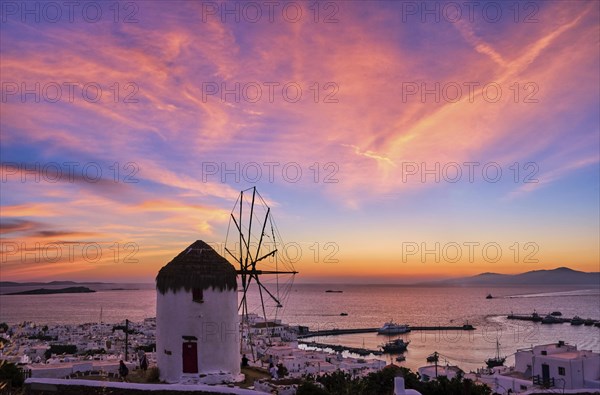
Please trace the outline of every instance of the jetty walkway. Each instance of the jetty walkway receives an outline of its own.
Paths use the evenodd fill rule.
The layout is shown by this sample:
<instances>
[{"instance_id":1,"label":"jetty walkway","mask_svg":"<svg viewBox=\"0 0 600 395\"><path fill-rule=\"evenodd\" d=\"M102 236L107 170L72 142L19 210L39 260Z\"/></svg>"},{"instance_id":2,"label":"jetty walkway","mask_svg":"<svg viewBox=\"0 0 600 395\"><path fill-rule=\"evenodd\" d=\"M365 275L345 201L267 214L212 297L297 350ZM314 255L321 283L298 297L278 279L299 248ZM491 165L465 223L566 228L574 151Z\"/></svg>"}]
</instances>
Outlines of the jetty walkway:
<instances>
[{"instance_id":1,"label":"jetty walkway","mask_svg":"<svg viewBox=\"0 0 600 395\"><path fill-rule=\"evenodd\" d=\"M597 321L589 319L584 320L580 318L576 320L573 318L568 318L560 316L552 316L551 321L547 322L543 320L549 315L544 315L536 313L530 314L514 314L510 313L512 314L506 315L507 319L524 321L539 322L547 324L572 323L570 324L575 325L579 325L592 326L600 327L600 321Z\"/></svg>"},{"instance_id":2,"label":"jetty walkway","mask_svg":"<svg viewBox=\"0 0 600 395\"><path fill-rule=\"evenodd\" d=\"M311 331L298 335L299 340L300 339L321 336L332 336L348 334L373 333L377 332L379 328L363 328L343 329L333 328L335 329L316 331ZM409 326L408 331L424 331L447 330L462 330L471 331L476 329L471 324L466 324L461 326Z\"/></svg>"}]
</instances>

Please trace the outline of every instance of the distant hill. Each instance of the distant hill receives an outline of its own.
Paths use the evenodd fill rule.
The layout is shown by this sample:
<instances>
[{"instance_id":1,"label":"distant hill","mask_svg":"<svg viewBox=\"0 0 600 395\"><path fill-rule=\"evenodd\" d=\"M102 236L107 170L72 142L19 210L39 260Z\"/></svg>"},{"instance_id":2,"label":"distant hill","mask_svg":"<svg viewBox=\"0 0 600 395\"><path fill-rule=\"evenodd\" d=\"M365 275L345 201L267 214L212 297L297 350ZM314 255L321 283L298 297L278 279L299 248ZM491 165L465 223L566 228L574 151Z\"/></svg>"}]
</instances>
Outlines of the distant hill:
<instances>
[{"instance_id":1,"label":"distant hill","mask_svg":"<svg viewBox=\"0 0 600 395\"><path fill-rule=\"evenodd\" d=\"M474 276L468 277L431 282L428 284L445 285L528 285L532 284L539 285L591 285L600 286L600 272L584 272L575 270L565 267L548 270L536 270L514 275L494 273L482 273Z\"/></svg>"},{"instance_id":2,"label":"distant hill","mask_svg":"<svg viewBox=\"0 0 600 395\"><path fill-rule=\"evenodd\" d=\"M90 293L97 292L86 287L66 287L68 288L54 289L46 289L44 288L26 291L11 293L5 295L35 295L56 294L79 293Z\"/></svg>"},{"instance_id":3,"label":"distant hill","mask_svg":"<svg viewBox=\"0 0 600 395\"><path fill-rule=\"evenodd\" d=\"M100 284L104 284L100 282L85 282L63 281L41 282L20 282L0 281L0 287L23 286L63 286L67 285L88 284L93 284L95 285Z\"/></svg>"}]
</instances>

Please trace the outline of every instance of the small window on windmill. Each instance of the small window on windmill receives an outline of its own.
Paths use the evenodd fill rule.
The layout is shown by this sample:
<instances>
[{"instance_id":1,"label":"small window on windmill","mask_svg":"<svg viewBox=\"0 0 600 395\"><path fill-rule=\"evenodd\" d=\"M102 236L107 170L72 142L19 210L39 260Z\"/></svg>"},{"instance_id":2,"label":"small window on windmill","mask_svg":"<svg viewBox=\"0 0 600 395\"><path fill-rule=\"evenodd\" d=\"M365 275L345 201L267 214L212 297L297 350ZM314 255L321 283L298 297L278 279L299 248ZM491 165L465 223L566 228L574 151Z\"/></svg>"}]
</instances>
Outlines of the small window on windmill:
<instances>
[{"instance_id":1,"label":"small window on windmill","mask_svg":"<svg viewBox=\"0 0 600 395\"><path fill-rule=\"evenodd\" d=\"M203 303L203 290L200 288L193 288L192 290L193 302L199 303Z\"/></svg>"}]
</instances>

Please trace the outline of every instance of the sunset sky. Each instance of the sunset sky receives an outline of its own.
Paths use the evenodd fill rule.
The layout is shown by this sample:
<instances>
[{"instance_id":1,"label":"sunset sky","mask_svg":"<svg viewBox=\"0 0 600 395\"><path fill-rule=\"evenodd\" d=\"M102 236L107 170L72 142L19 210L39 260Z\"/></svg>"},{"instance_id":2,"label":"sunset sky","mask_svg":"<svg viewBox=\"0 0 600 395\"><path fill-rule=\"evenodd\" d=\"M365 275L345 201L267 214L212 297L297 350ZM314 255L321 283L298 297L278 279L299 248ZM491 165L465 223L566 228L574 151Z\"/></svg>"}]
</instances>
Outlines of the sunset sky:
<instances>
[{"instance_id":1,"label":"sunset sky","mask_svg":"<svg viewBox=\"0 0 600 395\"><path fill-rule=\"evenodd\" d=\"M488 271L510 273L567 266L582 271L599 271L600 56L599 45L600 1L482 2L473 9L447 2L281 2L273 8L264 2L138 1L85 3L73 9L41 3L2 2L1 19L1 240L1 281L46 280L152 281L160 267L198 238L218 246L224 243L230 214L240 190L255 186L269 204L285 242L300 247L301 257L294 259L299 281L410 282L430 278L470 275Z\"/></svg>"}]
</instances>

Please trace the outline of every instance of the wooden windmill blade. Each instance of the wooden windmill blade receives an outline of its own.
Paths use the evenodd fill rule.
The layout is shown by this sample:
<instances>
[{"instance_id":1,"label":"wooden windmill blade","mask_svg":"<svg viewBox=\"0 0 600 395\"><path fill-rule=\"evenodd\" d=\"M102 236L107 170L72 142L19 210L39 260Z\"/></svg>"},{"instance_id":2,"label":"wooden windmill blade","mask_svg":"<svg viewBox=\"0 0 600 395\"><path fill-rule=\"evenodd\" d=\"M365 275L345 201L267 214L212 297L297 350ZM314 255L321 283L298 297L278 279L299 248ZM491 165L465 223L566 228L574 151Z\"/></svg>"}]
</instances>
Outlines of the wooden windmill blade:
<instances>
[{"instance_id":1,"label":"wooden windmill blade","mask_svg":"<svg viewBox=\"0 0 600 395\"><path fill-rule=\"evenodd\" d=\"M268 323L267 306L269 302L274 302L276 309L283 308L284 290L280 285L280 276L290 276L286 283L288 292L294 277L297 272L289 262L281 266L278 245L281 244L279 234L274 223L271 210L255 187L241 191L231 212L225 244L225 250L228 256L236 262L238 275L240 279L242 296L239 305L239 310L242 317L242 342L246 333L254 360L256 356L251 334L249 318L251 311L248 294L254 287L258 292L259 303L257 307L265 322ZM267 276L275 279L275 289L270 289L263 280Z\"/></svg>"}]
</instances>

